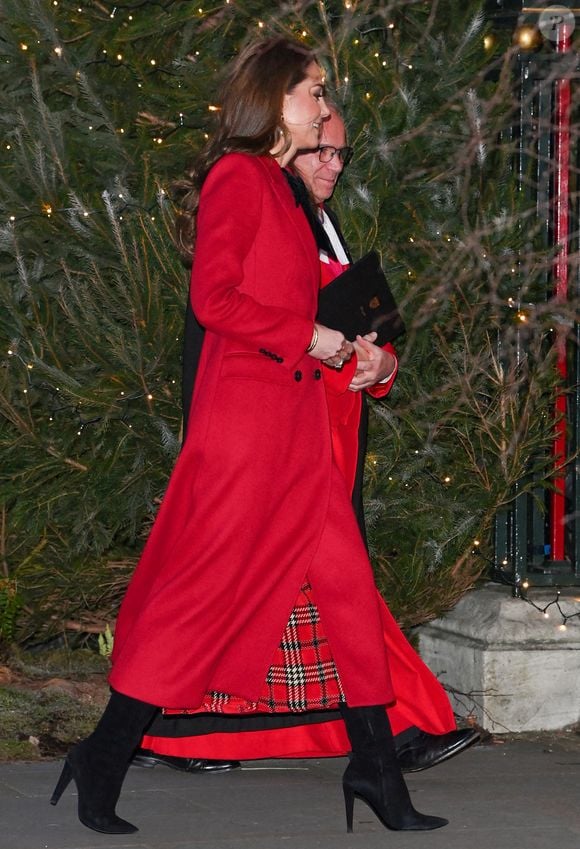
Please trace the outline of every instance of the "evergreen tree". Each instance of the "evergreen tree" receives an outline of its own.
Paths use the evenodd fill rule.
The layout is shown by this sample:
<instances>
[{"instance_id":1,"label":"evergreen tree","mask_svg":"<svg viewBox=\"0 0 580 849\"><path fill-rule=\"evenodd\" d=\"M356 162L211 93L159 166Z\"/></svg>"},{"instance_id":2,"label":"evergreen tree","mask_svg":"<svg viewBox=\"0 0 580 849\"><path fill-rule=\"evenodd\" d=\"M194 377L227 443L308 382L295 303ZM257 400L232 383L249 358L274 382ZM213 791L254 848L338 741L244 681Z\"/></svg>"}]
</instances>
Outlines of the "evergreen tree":
<instances>
[{"instance_id":1,"label":"evergreen tree","mask_svg":"<svg viewBox=\"0 0 580 849\"><path fill-rule=\"evenodd\" d=\"M487 549L494 510L509 500L514 482L533 467L548 477L545 448L551 437L554 369L543 348L552 310L540 290L548 261L512 170L510 57L503 44L485 52L481 4L406 0L297 0L273 6L249 0L221 0L210 5L177 0L152 3L52 0L3 0L0 16L0 61L4 69L0 104L0 359L2 559L0 625L7 639L31 640L74 626L81 631L101 630L111 620L156 510L180 444L180 348L188 278L172 244L170 185L210 134L220 71L246 39L281 32L317 46L334 97L346 114L355 155L334 202L355 256L377 247L407 323L407 336L399 341L400 375L389 399L373 406L372 444L368 462L368 507L372 550L380 583L393 610L407 625L423 621L448 608L481 573L483 560L472 553L475 538ZM531 314L520 305L540 300Z\"/></svg>"}]
</instances>

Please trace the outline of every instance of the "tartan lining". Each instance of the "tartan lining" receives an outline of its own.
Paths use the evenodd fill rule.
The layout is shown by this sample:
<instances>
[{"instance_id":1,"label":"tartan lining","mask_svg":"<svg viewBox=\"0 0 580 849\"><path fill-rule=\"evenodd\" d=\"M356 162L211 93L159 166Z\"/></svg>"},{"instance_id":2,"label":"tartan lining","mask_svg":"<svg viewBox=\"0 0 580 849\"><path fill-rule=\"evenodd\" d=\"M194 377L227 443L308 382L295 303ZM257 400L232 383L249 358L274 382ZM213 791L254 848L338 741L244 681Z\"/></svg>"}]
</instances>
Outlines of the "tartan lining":
<instances>
[{"instance_id":1,"label":"tartan lining","mask_svg":"<svg viewBox=\"0 0 580 849\"><path fill-rule=\"evenodd\" d=\"M321 626L319 613L311 594L310 584L305 583L301 588L295 605L266 677L263 690L258 700L253 702L225 693L214 691L207 693L200 707L194 711L182 711L186 713L210 712L215 713L295 713L320 709L336 709L341 701L345 701L344 693L328 642Z\"/></svg>"}]
</instances>

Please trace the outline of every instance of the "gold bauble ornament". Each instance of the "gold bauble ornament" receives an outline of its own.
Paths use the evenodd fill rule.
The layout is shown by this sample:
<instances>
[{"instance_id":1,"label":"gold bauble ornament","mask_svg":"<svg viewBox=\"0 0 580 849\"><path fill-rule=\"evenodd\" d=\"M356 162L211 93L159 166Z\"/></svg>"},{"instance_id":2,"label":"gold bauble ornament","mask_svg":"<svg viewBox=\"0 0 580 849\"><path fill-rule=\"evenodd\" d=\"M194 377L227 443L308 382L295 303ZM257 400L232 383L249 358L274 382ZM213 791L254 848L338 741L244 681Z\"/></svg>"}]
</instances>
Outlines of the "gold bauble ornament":
<instances>
[{"instance_id":1,"label":"gold bauble ornament","mask_svg":"<svg viewBox=\"0 0 580 849\"><path fill-rule=\"evenodd\" d=\"M520 26L514 31L513 42L523 50L536 50L543 44L543 38L541 32L537 27L531 25L525 24Z\"/></svg>"}]
</instances>

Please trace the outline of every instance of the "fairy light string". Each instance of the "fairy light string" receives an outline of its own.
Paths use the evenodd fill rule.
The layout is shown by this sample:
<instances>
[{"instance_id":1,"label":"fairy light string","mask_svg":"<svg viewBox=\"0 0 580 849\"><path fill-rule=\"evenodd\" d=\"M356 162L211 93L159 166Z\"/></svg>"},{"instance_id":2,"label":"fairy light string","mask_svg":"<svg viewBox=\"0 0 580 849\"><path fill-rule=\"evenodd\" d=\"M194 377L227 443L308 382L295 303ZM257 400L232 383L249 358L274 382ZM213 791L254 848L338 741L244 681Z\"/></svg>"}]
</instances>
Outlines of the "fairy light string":
<instances>
[{"instance_id":1,"label":"fairy light string","mask_svg":"<svg viewBox=\"0 0 580 849\"><path fill-rule=\"evenodd\" d=\"M88 416L83 413L81 401L65 403L64 398L66 391L45 381L34 380L35 365L19 354L16 343L7 350L8 357L21 365L26 376L26 386L22 391L24 395L29 395L32 390L49 396L50 400L47 411L47 420L50 426L55 423L60 414L64 414L73 420L77 431L77 436L81 436L87 427L104 422L118 422L126 425L132 429L133 425L130 420L136 415L143 413L143 406L135 407L134 403L145 399L148 413L153 413L152 402L165 400L171 401L166 392L161 391L162 387L176 388L178 379L170 377L156 381L158 391L155 395L149 388L139 389L131 391L120 390L117 396L110 399L109 405L120 409L117 414L109 408L106 413ZM177 336L175 342L180 341Z\"/></svg>"},{"instance_id":2,"label":"fairy light string","mask_svg":"<svg viewBox=\"0 0 580 849\"><path fill-rule=\"evenodd\" d=\"M534 589L545 591L546 588L538 586L532 587L527 579L514 578L504 569L498 568L493 561L481 552L479 540L473 542L472 554L485 560L490 565L489 576L492 581L511 587L514 591L514 596L532 607L546 619L550 619L552 614L556 612L560 620L557 628L561 631L566 631L569 622L580 618L580 610L573 613L567 612L561 607L564 602L561 596L561 589L556 587L554 590L556 594L553 599L544 604L540 604L530 597L529 592ZM504 565L508 565L504 560Z\"/></svg>"},{"instance_id":3,"label":"fairy light string","mask_svg":"<svg viewBox=\"0 0 580 849\"><path fill-rule=\"evenodd\" d=\"M167 15L175 5L175 0L137 0L133 2L113 3L102 0L99 6L103 16L96 18L108 26L107 17L114 29L110 41L102 43L97 54L84 59L83 68L100 64L115 70L124 69L133 84L142 91L149 77L162 74L181 88L180 72L165 64L162 56L139 56L127 34L139 24L139 10L154 6ZM56 15L66 15L67 23L73 31L66 34L55 27L52 40L48 37L39 40L37 32L30 32L27 37L21 34L19 46L27 61L37 51L48 61L70 67L70 47L89 26L90 17L81 0L70 9L62 2L51 0ZM161 117L138 113L133 127L117 125L115 132L126 138L140 128L149 130L151 144L158 147L179 131L199 130L207 139L206 123L189 115L184 108L174 115ZM353 43L361 58L388 68L385 50L397 29L395 22L387 20L383 25L366 30L354 28L355 36ZM6 216L8 225L15 227L30 220L42 218L54 221L64 216L76 216L83 220L106 216L106 210L91 208L83 211L59 204L53 199L44 201L39 211L28 209L19 211L9 210ZM55 401L53 416L67 412L78 418L79 434L87 427L107 418L126 420L126 414L84 417L78 404L63 405L58 389L32 380L31 369L27 368L28 380L24 393L32 389L53 394ZM122 201L115 206L115 214L121 224L132 213L144 213L153 221L158 202L147 204ZM380 92L371 91L363 79L357 81L348 73L335 82L356 87L363 102L380 106ZM129 404L140 399L152 400L152 394L145 391L136 391L118 398L115 402L128 409ZM192 14L203 19L216 12L217 6L207 9L201 4L192 4ZM393 59L400 73L413 71L413 63L403 58ZM296 24L296 36L307 40L313 37L307 26ZM91 123L87 125L89 133L112 132L105 122L96 127ZM343 0L344 10L353 16L357 7L356 0ZM268 20L253 20L253 25L262 33L268 31ZM16 155L16 146L8 136L4 146L7 154ZM221 9L236 13L234 0L225 0ZM208 120L219 107L209 102L205 107ZM71 74L79 80L84 70L71 67ZM194 61L203 61L199 49L191 53ZM452 483L451 477L445 476L443 482L447 486ZM415 276L412 268L406 272L411 279ZM125 33L120 41L116 36L117 32ZM94 15L96 10L91 6L90 12Z\"/></svg>"},{"instance_id":4,"label":"fairy light string","mask_svg":"<svg viewBox=\"0 0 580 849\"><path fill-rule=\"evenodd\" d=\"M143 89L143 80L152 74L162 73L175 78L180 89L179 73L163 64L158 57L143 57L134 52L134 46L126 28L139 24L139 10L153 6L168 15L175 6L175 0L135 0L135 2L113 3L101 2L96 12L94 8L89 9L99 19L99 8L105 14L101 21L108 19L123 35L122 43L127 46L130 55L126 56L122 47L115 47L110 43L102 45L100 57L85 58L85 67L96 64L105 64L113 68L125 68L133 77L139 89ZM371 58L379 60L386 69L388 64L381 52L390 36L396 29L396 25L392 20L380 26L366 30L354 29L360 35L352 42ZM163 119L163 128L157 128L151 139L152 144L160 145L170 136L181 129L205 130L198 120L193 119L181 108L177 115ZM54 27L57 42L37 38L38 33L27 39L22 37L20 48L23 52L29 51L35 43L42 49L46 44L59 60L65 61L67 54L67 41L76 42L80 36L74 35L68 39L60 35L58 27ZM66 12L68 24L74 27L88 26L87 10L81 4ZM202 4L196 7L193 3L192 14L201 18L221 13L219 7L213 6L207 11ZM225 0L220 9L231 14L243 14L243 10L237 10L235 0ZM306 26L297 23L297 37L304 39L313 37ZM365 89L364 83L359 82L362 100L369 102L376 93ZM267 20L254 20L254 26L262 33L271 26ZM51 0L56 15L65 13L66 6L58 0ZM344 0L343 4L346 11L353 13L357 5L355 0ZM402 70L412 70L412 63L401 59L396 62ZM353 84L352 76L348 74L336 80L337 84ZM275 24L277 19L274 13L271 20ZM195 50L195 55L198 59L201 51ZM123 134L126 128L119 128L118 132ZM377 43L381 47L377 52ZM186 55L182 60L190 58Z\"/></svg>"},{"instance_id":5,"label":"fairy light string","mask_svg":"<svg viewBox=\"0 0 580 849\"><path fill-rule=\"evenodd\" d=\"M564 611L561 605L561 591L556 589L556 597L545 605L540 605L535 602L528 596L527 591L529 588L529 583L525 580L521 585L522 591L521 598L538 611L543 614L544 618L549 619L550 615L549 611L553 608L557 611L561 618L560 630L567 630L567 622L580 617L580 611L571 614Z\"/></svg>"}]
</instances>

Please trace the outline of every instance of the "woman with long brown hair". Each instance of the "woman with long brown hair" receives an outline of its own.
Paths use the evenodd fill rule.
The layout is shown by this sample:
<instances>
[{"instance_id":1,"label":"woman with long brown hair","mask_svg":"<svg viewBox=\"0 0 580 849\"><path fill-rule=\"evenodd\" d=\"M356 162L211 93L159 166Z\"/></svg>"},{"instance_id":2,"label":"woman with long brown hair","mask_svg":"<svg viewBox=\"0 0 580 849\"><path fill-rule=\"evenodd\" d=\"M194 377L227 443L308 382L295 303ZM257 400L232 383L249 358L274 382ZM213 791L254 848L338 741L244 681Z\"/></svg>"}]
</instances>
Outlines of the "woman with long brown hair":
<instances>
[{"instance_id":1,"label":"woman with long brown hair","mask_svg":"<svg viewBox=\"0 0 580 849\"><path fill-rule=\"evenodd\" d=\"M343 779L349 829L354 795L362 796L390 829L432 829L447 821L414 811L396 761L384 705L393 699L372 573L344 481L334 466L321 367L337 367L352 355L352 345L338 332L315 323L319 282L318 252L307 220L282 172L298 150L317 148L322 120L327 116L322 71L311 51L298 43L280 37L249 46L236 60L225 84L215 137L181 187L183 202L178 234L182 249L194 253L190 294L193 309L205 332L187 435L155 523L124 600L116 627L109 703L93 734L70 751L51 801L55 804L72 778L79 793L79 817L86 826L107 833L128 833L137 829L116 815L115 808L130 758L157 709L228 713L341 707L354 753ZM287 663L288 680L271 680L272 661L291 622L294 605L304 586L312 596L312 617L305 627L315 634L315 645L299 644Z\"/></svg>"}]
</instances>

